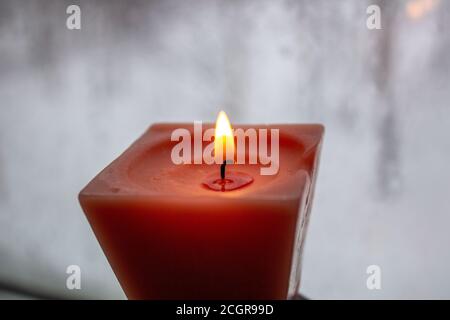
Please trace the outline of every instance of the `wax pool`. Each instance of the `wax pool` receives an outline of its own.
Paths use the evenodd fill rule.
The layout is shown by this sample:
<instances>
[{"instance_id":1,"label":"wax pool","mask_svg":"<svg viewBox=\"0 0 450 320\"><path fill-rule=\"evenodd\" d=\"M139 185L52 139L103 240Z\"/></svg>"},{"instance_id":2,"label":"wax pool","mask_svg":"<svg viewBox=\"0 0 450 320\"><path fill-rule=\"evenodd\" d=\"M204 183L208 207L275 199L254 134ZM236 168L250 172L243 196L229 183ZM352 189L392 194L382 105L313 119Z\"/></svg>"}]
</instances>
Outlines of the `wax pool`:
<instances>
[{"instance_id":1,"label":"wax pool","mask_svg":"<svg viewBox=\"0 0 450 320\"><path fill-rule=\"evenodd\" d=\"M133 299L285 299L293 296L299 290L301 254L312 201L323 131L322 125L262 125L238 126L234 128L279 129L279 170L277 174L265 176L260 174L260 165L227 165L227 172L239 171L252 177L253 181L244 187L235 190L223 192L208 189L204 184L206 178L219 172L219 166L202 164L176 165L171 161L171 149L177 143L170 140L172 131L178 128L186 128L193 134L193 124L157 124L152 126L124 153L95 177L81 192L79 197L81 205L102 248L128 298Z\"/></svg>"}]
</instances>

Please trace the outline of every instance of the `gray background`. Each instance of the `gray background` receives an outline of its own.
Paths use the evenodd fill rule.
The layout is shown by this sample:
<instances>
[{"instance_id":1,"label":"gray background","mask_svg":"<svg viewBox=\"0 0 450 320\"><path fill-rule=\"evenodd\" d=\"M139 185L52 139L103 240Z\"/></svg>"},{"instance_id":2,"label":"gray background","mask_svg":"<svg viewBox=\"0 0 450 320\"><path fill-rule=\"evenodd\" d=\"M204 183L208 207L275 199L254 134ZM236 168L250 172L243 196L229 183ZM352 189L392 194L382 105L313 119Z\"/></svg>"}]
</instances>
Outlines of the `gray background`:
<instances>
[{"instance_id":1,"label":"gray background","mask_svg":"<svg viewBox=\"0 0 450 320\"><path fill-rule=\"evenodd\" d=\"M316 197L304 257L302 292L312 298L450 298L450 250L449 143L450 0L375 1L350 0L342 1L80 1L8 1L0 0L0 288L0 298L32 296L78 298L124 298L123 294L77 202L77 192L101 169L119 154L152 123L158 121L214 121L219 109L225 109L233 122L321 122L327 127ZM82 291L70 291L65 288L66 266L77 263L82 269ZM69 31L66 27L66 8L71 3L80 4L82 12L82 30ZM366 25L366 7L374 2L382 7L382 30L367 30ZM366 288L366 267L372 264L380 265L382 272L382 290L372 292Z\"/></svg>"}]
</instances>

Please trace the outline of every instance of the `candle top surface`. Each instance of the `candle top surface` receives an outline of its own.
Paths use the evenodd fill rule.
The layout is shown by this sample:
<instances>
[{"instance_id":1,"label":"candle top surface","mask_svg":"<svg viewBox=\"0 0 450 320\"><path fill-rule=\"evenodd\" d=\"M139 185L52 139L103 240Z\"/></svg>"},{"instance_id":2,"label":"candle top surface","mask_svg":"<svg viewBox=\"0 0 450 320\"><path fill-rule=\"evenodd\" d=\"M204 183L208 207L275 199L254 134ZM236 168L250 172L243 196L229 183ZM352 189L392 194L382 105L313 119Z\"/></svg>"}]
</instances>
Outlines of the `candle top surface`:
<instances>
[{"instance_id":1,"label":"candle top surface","mask_svg":"<svg viewBox=\"0 0 450 320\"><path fill-rule=\"evenodd\" d=\"M171 157L171 152L178 141L171 141L172 132L178 128L188 129L192 136L192 162L194 162L194 128L192 123L157 123L152 126L121 155L96 176L80 193L80 199L87 198L115 198L166 199L172 201L207 201L211 199L222 198L239 201L244 199L273 200L279 201L297 199L310 185L314 179L324 130L324 126L317 124L281 124L259 125L235 125L234 131L239 128L245 130L250 128L267 130L269 139L267 149L271 153L270 129L279 129L279 147L278 170L276 174L270 175L261 175L261 168L269 166L260 163L254 164L233 164L227 165L227 172L239 172L253 177L254 181L250 184L242 188L225 192L220 192L209 190L204 185L205 178L215 174L220 177L219 164L174 164ZM203 130L212 128L214 124L203 124ZM203 141L202 150L210 141ZM250 151L246 150L246 161L249 157Z\"/></svg>"}]
</instances>

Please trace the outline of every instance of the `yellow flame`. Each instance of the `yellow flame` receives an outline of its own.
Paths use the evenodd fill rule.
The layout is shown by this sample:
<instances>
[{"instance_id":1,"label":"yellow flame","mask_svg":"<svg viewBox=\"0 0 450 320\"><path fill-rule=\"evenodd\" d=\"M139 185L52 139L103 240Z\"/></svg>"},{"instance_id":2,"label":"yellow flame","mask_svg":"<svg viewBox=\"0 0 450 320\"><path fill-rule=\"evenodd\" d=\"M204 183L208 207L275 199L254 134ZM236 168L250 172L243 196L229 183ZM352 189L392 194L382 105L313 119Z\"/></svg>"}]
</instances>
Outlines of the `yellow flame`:
<instances>
[{"instance_id":1,"label":"yellow flame","mask_svg":"<svg viewBox=\"0 0 450 320\"><path fill-rule=\"evenodd\" d=\"M216 122L215 131L214 150L217 162L222 162L225 160L234 160L234 137L232 128L229 119L224 111L220 111L217 118Z\"/></svg>"}]
</instances>

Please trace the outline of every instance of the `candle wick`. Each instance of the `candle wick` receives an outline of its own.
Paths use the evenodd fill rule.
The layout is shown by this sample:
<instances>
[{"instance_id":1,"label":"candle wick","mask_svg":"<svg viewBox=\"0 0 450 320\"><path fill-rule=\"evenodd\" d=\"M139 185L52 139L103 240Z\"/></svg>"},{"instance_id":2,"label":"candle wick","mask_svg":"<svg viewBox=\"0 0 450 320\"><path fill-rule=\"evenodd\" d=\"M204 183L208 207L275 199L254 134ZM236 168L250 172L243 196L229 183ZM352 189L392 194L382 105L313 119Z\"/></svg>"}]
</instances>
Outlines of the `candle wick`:
<instances>
[{"instance_id":1,"label":"candle wick","mask_svg":"<svg viewBox=\"0 0 450 320\"><path fill-rule=\"evenodd\" d=\"M220 167L220 171L221 179L223 180L225 179L225 175L226 159Z\"/></svg>"}]
</instances>

